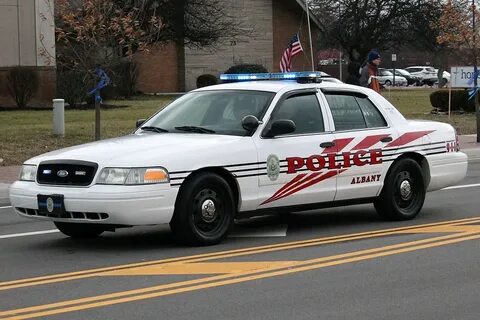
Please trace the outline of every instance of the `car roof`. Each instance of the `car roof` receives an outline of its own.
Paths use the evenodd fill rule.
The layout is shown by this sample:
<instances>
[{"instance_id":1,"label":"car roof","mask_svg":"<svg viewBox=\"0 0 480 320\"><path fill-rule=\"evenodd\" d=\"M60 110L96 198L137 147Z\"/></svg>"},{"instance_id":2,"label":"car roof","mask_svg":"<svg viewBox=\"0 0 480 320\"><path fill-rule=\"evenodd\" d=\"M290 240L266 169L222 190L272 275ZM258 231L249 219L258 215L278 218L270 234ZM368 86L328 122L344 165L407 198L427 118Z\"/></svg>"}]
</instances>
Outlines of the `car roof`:
<instances>
[{"instance_id":1,"label":"car roof","mask_svg":"<svg viewBox=\"0 0 480 320\"><path fill-rule=\"evenodd\" d=\"M342 83L326 81L319 83L299 83L294 80L268 80L264 81L245 81L230 83L221 84L200 88L193 91L221 90L250 90L261 91L274 92L287 91L297 89L317 87L322 88L334 88L355 89L357 92L359 87Z\"/></svg>"}]
</instances>

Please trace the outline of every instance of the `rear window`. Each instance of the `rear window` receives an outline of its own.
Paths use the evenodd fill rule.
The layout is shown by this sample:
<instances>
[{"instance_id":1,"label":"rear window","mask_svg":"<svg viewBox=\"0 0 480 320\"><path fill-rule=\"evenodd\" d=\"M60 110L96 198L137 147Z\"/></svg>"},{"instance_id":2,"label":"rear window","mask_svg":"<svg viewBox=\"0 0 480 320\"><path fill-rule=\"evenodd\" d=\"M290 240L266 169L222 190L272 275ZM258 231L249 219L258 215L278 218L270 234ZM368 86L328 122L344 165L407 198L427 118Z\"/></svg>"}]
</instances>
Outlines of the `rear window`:
<instances>
[{"instance_id":1,"label":"rear window","mask_svg":"<svg viewBox=\"0 0 480 320\"><path fill-rule=\"evenodd\" d=\"M379 111L367 97L361 97L354 94L344 93L325 93L325 96L329 105L334 121L336 131L340 131L360 129L384 127L388 125Z\"/></svg>"}]
</instances>

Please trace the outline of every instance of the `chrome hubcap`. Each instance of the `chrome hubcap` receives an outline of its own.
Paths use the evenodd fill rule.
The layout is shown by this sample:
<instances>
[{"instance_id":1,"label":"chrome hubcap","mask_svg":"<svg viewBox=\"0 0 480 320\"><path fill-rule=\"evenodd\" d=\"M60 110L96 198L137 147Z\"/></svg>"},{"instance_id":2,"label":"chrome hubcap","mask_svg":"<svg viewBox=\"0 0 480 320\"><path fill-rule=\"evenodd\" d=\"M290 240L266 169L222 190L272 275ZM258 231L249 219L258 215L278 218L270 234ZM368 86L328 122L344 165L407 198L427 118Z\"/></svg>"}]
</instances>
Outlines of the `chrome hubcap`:
<instances>
[{"instance_id":1,"label":"chrome hubcap","mask_svg":"<svg viewBox=\"0 0 480 320\"><path fill-rule=\"evenodd\" d=\"M206 199L202 204L202 219L206 222L212 222L216 217L216 212L215 203L210 199Z\"/></svg>"},{"instance_id":2,"label":"chrome hubcap","mask_svg":"<svg viewBox=\"0 0 480 320\"><path fill-rule=\"evenodd\" d=\"M400 192L402 200L406 201L407 200L411 197L412 193L411 185L409 181L405 180L401 182L400 187Z\"/></svg>"}]
</instances>

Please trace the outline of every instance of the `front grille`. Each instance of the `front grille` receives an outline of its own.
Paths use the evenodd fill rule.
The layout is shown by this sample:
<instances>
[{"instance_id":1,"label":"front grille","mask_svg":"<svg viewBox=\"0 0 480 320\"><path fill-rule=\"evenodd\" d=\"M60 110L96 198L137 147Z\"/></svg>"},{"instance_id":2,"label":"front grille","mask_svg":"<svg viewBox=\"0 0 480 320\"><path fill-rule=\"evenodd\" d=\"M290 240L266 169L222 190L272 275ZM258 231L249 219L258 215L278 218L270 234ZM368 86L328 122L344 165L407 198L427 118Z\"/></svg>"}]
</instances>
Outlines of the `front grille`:
<instances>
[{"instance_id":1,"label":"front grille","mask_svg":"<svg viewBox=\"0 0 480 320\"><path fill-rule=\"evenodd\" d=\"M63 161L46 161L41 163L38 168L37 175L37 180L38 184L55 185L86 186L90 185L94 177L98 167L96 163L81 161L71 161L65 160Z\"/></svg>"},{"instance_id":2,"label":"front grille","mask_svg":"<svg viewBox=\"0 0 480 320\"><path fill-rule=\"evenodd\" d=\"M70 219L93 220L105 220L109 218L109 216L107 213L87 212L75 212L67 211L61 215L49 213L40 212L39 210L19 207L14 208L20 212L27 215L32 216L38 216L58 218L65 219Z\"/></svg>"}]
</instances>

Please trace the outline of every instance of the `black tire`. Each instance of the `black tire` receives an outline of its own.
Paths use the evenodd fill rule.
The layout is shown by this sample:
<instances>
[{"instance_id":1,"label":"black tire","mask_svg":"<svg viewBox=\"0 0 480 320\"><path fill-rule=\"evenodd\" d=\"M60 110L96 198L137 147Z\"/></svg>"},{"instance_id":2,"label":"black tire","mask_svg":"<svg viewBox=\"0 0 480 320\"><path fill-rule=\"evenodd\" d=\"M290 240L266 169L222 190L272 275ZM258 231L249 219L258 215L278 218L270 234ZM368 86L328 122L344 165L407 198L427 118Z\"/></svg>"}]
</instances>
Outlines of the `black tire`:
<instances>
[{"instance_id":1,"label":"black tire","mask_svg":"<svg viewBox=\"0 0 480 320\"><path fill-rule=\"evenodd\" d=\"M54 222L55 226L64 234L70 237L75 238L83 238L81 239L96 238L105 231L101 226L97 225L77 223Z\"/></svg>"},{"instance_id":2,"label":"black tire","mask_svg":"<svg viewBox=\"0 0 480 320\"><path fill-rule=\"evenodd\" d=\"M230 228L233 223L236 210L234 197L230 187L226 181L221 177L213 173L206 172L198 174L187 181L185 186L182 186L176 201L174 214L170 225L176 238L183 243L191 245L211 245L219 243L227 234Z\"/></svg>"},{"instance_id":3,"label":"black tire","mask_svg":"<svg viewBox=\"0 0 480 320\"><path fill-rule=\"evenodd\" d=\"M386 80L385 82L385 86L391 86L391 84L392 84L390 80Z\"/></svg>"},{"instance_id":4,"label":"black tire","mask_svg":"<svg viewBox=\"0 0 480 320\"><path fill-rule=\"evenodd\" d=\"M425 188L425 184L421 168L417 162L412 159L405 158L396 162L387 174L382 191L379 197L374 203L375 208L378 214L386 219L395 221L408 220L415 218L418 214L423 206L426 192Z\"/></svg>"}]
</instances>

